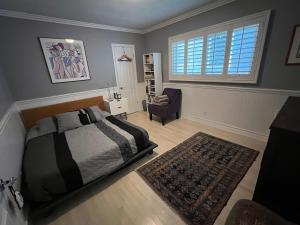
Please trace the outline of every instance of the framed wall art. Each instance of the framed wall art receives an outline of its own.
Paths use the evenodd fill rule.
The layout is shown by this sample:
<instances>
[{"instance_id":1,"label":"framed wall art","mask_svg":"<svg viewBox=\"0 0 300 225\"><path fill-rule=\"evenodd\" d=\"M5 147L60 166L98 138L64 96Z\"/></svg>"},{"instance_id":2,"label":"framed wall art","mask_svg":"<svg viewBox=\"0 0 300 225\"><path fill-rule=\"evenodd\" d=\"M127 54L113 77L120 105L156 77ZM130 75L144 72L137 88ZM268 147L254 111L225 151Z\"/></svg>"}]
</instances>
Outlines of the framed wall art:
<instances>
[{"instance_id":1,"label":"framed wall art","mask_svg":"<svg viewBox=\"0 0 300 225\"><path fill-rule=\"evenodd\" d=\"M40 42L51 79L52 83L57 83L75 81L89 80L90 76L86 56L83 41L79 40L67 39L40 38Z\"/></svg>"},{"instance_id":2,"label":"framed wall art","mask_svg":"<svg viewBox=\"0 0 300 225\"><path fill-rule=\"evenodd\" d=\"M300 65L300 24L295 26L292 37L290 44L290 45L286 61L287 66L288 65Z\"/></svg>"}]
</instances>

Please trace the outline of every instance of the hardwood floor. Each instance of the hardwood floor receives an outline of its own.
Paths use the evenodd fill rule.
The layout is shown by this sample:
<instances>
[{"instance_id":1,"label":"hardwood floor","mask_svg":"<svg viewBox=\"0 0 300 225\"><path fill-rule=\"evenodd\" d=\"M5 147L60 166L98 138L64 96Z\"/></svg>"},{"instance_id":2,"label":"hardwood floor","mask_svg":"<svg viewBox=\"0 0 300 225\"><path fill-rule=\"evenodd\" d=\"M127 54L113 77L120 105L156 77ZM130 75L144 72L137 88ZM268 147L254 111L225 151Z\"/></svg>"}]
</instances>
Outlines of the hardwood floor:
<instances>
[{"instance_id":1,"label":"hardwood floor","mask_svg":"<svg viewBox=\"0 0 300 225\"><path fill-rule=\"evenodd\" d=\"M180 225L185 224L177 214L163 201L157 196L154 192L139 176L135 171L140 166L157 156L169 150L195 133L200 131L258 150L262 152L265 147L265 143L239 135L223 131L194 122L183 119L174 120L163 126L157 120L150 121L145 112L138 112L128 116L128 120L133 123L143 127L149 132L151 140L158 144L159 147L155 149L155 153L146 157L116 174L90 190L82 194L58 209L49 218L53 221L44 220L43 223L54 225L99 225ZM260 154L252 166L231 197L227 205L223 210L214 224L219 225L224 224L227 216L234 203L239 199L251 199L258 174L262 154Z\"/></svg>"}]
</instances>

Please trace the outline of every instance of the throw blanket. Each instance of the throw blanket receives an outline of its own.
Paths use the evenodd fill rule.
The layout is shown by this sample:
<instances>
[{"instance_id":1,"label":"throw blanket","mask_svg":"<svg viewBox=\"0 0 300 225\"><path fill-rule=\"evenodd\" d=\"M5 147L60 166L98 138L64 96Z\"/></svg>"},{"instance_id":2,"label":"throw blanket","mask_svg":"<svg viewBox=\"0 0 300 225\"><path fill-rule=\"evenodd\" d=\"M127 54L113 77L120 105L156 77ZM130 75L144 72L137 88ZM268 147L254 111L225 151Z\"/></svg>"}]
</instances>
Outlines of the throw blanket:
<instances>
[{"instance_id":1,"label":"throw blanket","mask_svg":"<svg viewBox=\"0 0 300 225\"><path fill-rule=\"evenodd\" d=\"M113 116L108 116L106 119L71 130L60 133L55 132L30 139L27 143L23 161L23 172L25 184L25 198L32 201L39 202L51 201L57 196L73 191L94 180L109 173L131 158L137 153L145 148L149 145L149 137L145 130Z\"/></svg>"},{"instance_id":2,"label":"throw blanket","mask_svg":"<svg viewBox=\"0 0 300 225\"><path fill-rule=\"evenodd\" d=\"M167 95L160 95L162 96L158 96L154 97L154 104L160 105L165 106L163 105L168 105L169 99Z\"/></svg>"}]
</instances>

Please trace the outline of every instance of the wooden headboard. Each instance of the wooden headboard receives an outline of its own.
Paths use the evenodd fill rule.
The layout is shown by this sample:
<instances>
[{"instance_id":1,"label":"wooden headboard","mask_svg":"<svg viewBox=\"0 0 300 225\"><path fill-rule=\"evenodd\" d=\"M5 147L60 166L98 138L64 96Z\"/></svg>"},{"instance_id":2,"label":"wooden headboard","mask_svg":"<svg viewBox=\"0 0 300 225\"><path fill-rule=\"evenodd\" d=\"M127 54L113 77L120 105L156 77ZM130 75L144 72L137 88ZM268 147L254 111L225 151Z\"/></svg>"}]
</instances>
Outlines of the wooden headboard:
<instances>
[{"instance_id":1,"label":"wooden headboard","mask_svg":"<svg viewBox=\"0 0 300 225\"><path fill-rule=\"evenodd\" d=\"M102 96L97 96L99 97L95 97L79 100L57 104L46 106L35 108L25 110L21 111L21 116L24 124L27 129L32 128L30 127L34 126L37 121L46 117L47 117L66 112L73 111L92 106L97 105L100 109L105 110L104 102Z\"/></svg>"}]
</instances>

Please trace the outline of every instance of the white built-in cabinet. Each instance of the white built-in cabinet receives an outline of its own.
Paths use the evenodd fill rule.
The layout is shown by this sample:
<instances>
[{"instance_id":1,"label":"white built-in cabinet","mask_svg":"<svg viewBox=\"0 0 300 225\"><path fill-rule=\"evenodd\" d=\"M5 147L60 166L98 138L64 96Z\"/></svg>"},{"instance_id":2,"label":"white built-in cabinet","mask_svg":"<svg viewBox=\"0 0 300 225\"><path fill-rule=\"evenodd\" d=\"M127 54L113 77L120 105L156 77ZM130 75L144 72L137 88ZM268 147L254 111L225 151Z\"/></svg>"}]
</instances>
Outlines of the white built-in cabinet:
<instances>
[{"instance_id":1,"label":"white built-in cabinet","mask_svg":"<svg viewBox=\"0 0 300 225\"><path fill-rule=\"evenodd\" d=\"M144 78L145 79L146 87L146 103L148 104L153 102L154 97L162 94L162 78L161 57L161 53L149 53L143 55Z\"/></svg>"}]
</instances>

